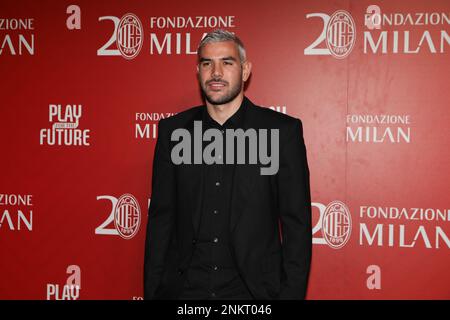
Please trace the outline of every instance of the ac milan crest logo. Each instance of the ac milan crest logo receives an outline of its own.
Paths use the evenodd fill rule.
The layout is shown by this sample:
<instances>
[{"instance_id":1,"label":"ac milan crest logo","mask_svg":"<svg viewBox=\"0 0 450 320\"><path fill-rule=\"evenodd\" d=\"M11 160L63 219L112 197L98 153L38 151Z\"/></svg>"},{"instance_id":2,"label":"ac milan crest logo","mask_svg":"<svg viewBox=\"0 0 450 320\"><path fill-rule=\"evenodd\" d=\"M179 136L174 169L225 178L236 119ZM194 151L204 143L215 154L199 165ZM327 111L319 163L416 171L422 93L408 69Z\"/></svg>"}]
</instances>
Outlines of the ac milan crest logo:
<instances>
[{"instance_id":1,"label":"ac milan crest logo","mask_svg":"<svg viewBox=\"0 0 450 320\"><path fill-rule=\"evenodd\" d=\"M115 208L114 222L116 229L121 237L125 239L129 239L133 237L137 232L139 230L141 218L140 209L139 205L136 199L130 194L123 194L119 199Z\"/></svg>"},{"instance_id":2,"label":"ac milan crest logo","mask_svg":"<svg viewBox=\"0 0 450 320\"><path fill-rule=\"evenodd\" d=\"M351 15L347 12L343 10L338 10L331 16L326 29L326 43L329 50L332 55L336 58L340 59L344 58L349 55L354 45L356 37L356 31L355 24Z\"/></svg>"},{"instance_id":3,"label":"ac milan crest logo","mask_svg":"<svg viewBox=\"0 0 450 320\"><path fill-rule=\"evenodd\" d=\"M117 34L116 43L119 50L123 57L127 59L131 59L135 58L138 54L142 46L143 42L143 30L142 25L138 17L133 14L128 13L124 15L121 19L117 30Z\"/></svg>"},{"instance_id":4,"label":"ac milan crest logo","mask_svg":"<svg viewBox=\"0 0 450 320\"><path fill-rule=\"evenodd\" d=\"M324 214L322 224L323 236L327 243L331 248L338 249L344 246L348 240L350 236L351 230L351 218L350 213L348 209L345 204L339 201L332 201L327 207Z\"/></svg>"}]
</instances>

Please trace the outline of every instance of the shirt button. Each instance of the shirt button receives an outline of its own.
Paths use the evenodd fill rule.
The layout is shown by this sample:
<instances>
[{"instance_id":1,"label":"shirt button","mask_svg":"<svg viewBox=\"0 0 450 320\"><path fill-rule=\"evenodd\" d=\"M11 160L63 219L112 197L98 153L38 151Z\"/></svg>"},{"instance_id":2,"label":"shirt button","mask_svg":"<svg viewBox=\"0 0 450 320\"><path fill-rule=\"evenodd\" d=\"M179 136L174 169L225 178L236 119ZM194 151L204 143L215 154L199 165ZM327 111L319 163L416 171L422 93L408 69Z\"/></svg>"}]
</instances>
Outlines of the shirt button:
<instances>
[{"instance_id":1,"label":"shirt button","mask_svg":"<svg viewBox=\"0 0 450 320\"><path fill-rule=\"evenodd\" d=\"M216 182L215 184L217 187L220 186L220 182Z\"/></svg>"},{"instance_id":2,"label":"shirt button","mask_svg":"<svg viewBox=\"0 0 450 320\"><path fill-rule=\"evenodd\" d=\"M218 210L214 210L213 212L214 214L218 214L220 212Z\"/></svg>"},{"instance_id":3,"label":"shirt button","mask_svg":"<svg viewBox=\"0 0 450 320\"><path fill-rule=\"evenodd\" d=\"M218 270L218 266L215 265L211 268L213 268L213 270L217 271Z\"/></svg>"},{"instance_id":4,"label":"shirt button","mask_svg":"<svg viewBox=\"0 0 450 320\"><path fill-rule=\"evenodd\" d=\"M212 292L211 295L211 297L216 297L216 293L214 292Z\"/></svg>"},{"instance_id":5,"label":"shirt button","mask_svg":"<svg viewBox=\"0 0 450 320\"><path fill-rule=\"evenodd\" d=\"M221 129L221 130L222 135L225 131L224 129Z\"/></svg>"},{"instance_id":6,"label":"shirt button","mask_svg":"<svg viewBox=\"0 0 450 320\"><path fill-rule=\"evenodd\" d=\"M213 240L214 243L218 243L219 240L216 236Z\"/></svg>"}]
</instances>

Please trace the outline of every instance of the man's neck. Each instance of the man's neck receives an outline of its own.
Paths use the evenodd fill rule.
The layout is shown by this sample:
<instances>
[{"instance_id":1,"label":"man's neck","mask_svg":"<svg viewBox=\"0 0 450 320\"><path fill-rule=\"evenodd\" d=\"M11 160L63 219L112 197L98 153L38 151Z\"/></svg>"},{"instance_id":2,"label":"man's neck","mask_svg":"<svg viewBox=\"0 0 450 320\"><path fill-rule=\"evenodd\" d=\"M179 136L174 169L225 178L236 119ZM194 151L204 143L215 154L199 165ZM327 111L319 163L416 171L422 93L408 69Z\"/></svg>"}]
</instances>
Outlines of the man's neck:
<instances>
[{"instance_id":1,"label":"man's neck","mask_svg":"<svg viewBox=\"0 0 450 320\"><path fill-rule=\"evenodd\" d=\"M213 120L222 125L237 111L242 103L244 96L242 92L232 101L226 104L220 105L213 105L207 101L206 102L207 111Z\"/></svg>"}]
</instances>

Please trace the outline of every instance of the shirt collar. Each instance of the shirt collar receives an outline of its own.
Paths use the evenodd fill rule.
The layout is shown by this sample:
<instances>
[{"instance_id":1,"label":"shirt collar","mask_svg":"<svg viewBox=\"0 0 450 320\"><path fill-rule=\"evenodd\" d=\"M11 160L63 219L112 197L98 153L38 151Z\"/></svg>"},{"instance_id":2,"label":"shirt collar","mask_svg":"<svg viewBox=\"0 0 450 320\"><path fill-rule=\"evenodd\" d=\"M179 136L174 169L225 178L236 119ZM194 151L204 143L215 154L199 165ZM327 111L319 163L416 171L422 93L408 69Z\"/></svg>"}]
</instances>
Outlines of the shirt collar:
<instances>
[{"instance_id":1,"label":"shirt collar","mask_svg":"<svg viewBox=\"0 0 450 320\"><path fill-rule=\"evenodd\" d=\"M240 106L234 114L229 118L226 121L223 125L221 125L213 119L212 119L207 110L206 104L204 107L203 112L203 122L209 126L212 126L222 128L222 127L227 128L238 128L243 126L243 123L246 109L247 109L249 104L249 100L244 96L244 98Z\"/></svg>"}]
</instances>

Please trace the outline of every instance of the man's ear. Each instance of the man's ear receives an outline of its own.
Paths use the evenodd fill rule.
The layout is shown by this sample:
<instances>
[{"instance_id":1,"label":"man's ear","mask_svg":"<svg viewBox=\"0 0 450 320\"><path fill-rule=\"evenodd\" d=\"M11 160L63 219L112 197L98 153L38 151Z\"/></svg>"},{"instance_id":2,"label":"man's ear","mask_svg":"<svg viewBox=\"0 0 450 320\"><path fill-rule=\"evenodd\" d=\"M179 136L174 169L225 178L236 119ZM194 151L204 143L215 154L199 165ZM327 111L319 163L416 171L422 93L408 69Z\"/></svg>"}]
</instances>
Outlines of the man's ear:
<instances>
[{"instance_id":1,"label":"man's ear","mask_svg":"<svg viewBox=\"0 0 450 320\"><path fill-rule=\"evenodd\" d=\"M252 63L248 61L245 61L242 65L243 70L242 75L242 79L245 83L249 77L250 76L252 67Z\"/></svg>"}]
</instances>

